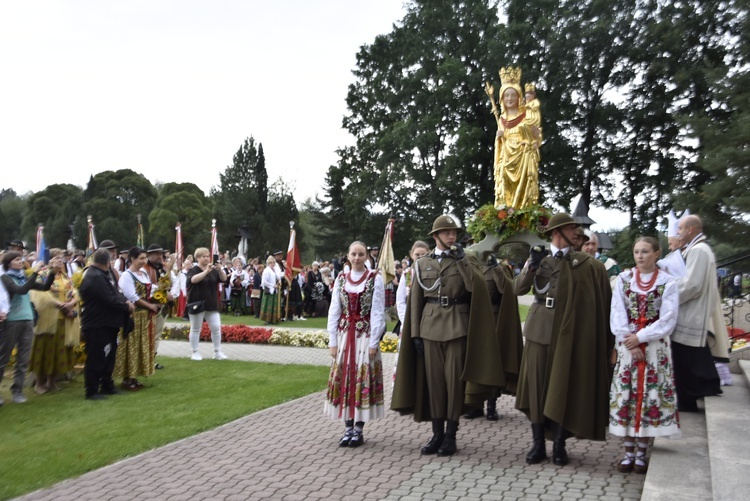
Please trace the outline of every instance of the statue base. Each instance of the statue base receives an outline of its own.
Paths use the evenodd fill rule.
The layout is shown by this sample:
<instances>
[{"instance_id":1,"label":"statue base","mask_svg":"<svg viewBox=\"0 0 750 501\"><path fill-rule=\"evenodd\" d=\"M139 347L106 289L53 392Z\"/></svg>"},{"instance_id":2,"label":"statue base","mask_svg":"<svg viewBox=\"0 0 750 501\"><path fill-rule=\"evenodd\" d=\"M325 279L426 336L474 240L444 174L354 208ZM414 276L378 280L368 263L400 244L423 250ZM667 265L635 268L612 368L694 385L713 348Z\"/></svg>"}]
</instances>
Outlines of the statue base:
<instances>
[{"instance_id":1,"label":"statue base","mask_svg":"<svg viewBox=\"0 0 750 501\"><path fill-rule=\"evenodd\" d=\"M537 245L545 247L549 247L549 242L539 237L536 232L528 231L523 231L501 240L497 234L493 233L488 233L483 240L469 247L472 251L476 252L481 262L487 262L491 253L500 261L506 260L511 264L522 268L529 255L529 251L532 246Z\"/></svg>"}]
</instances>

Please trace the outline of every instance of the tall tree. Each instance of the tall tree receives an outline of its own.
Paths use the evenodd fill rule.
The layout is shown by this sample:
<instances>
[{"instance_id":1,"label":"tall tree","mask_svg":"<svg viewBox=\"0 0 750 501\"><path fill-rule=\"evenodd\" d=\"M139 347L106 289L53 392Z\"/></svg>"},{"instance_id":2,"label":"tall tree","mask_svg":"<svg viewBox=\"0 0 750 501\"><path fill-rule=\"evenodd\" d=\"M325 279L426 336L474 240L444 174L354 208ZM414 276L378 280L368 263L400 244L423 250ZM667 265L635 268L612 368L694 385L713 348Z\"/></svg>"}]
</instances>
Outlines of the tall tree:
<instances>
[{"instance_id":1,"label":"tall tree","mask_svg":"<svg viewBox=\"0 0 750 501\"><path fill-rule=\"evenodd\" d=\"M389 34L377 36L373 44L363 46L357 56L355 82L350 86L347 98L349 113L344 119L343 125L356 139L356 147L339 149L339 163L329 169L328 202L333 214L366 214L375 207L383 207L378 212L405 220L416 220L416 226L425 227L436 215L450 210L463 217L493 197L492 146L495 125L483 89L492 53L497 49L498 29L497 4L489 1L417 0L408 4L406 16Z\"/></svg>"},{"instance_id":2,"label":"tall tree","mask_svg":"<svg viewBox=\"0 0 750 501\"><path fill-rule=\"evenodd\" d=\"M100 240L109 238L122 248L135 245L137 237L137 214L141 214L144 222L154 207L157 196L156 190L149 180L142 175L129 169L115 171L105 171L92 176L83 194L83 205L75 225L77 247L85 247L87 240L87 225L86 216L91 215L94 221L96 237ZM148 232L145 236L147 243L150 239Z\"/></svg>"},{"instance_id":3,"label":"tall tree","mask_svg":"<svg viewBox=\"0 0 750 501\"><path fill-rule=\"evenodd\" d=\"M2 189L0 192L0 243L5 249L5 244L14 239L21 238L30 241L31 235L25 236L22 234L21 227L27 203L26 198L18 196L14 190L10 189Z\"/></svg>"},{"instance_id":4,"label":"tall tree","mask_svg":"<svg viewBox=\"0 0 750 501\"><path fill-rule=\"evenodd\" d=\"M237 248L237 236L238 228L246 226L251 230L254 240L259 238L263 220L263 213L260 195L267 191L267 177L265 173L265 164L259 172L259 151L252 136L245 140L234 156L232 165L228 166L220 176L220 187L212 191L212 197L215 202L215 210L221 249ZM250 241L251 249L254 242Z\"/></svg>"},{"instance_id":5,"label":"tall tree","mask_svg":"<svg viewBox=\"0 0 750 501\"><path fill-rule=\"evenodd\" d=\"M69 184L52 184L28 197L22 225L23 232L30 240L35 234L38 224L44 225L45 240L48 247L56 247L65 248L70 235L70 227L80 214L83 192L80 187Z\"/></svg>"},{"instance_id":6,"label":"tall tree","mask_svg":"<svg viewBox=\"0 0 750 501\"><path fill-rule=\"evenodd\" d=\"M192 183L165 183L161 188L154 208L149 215L149 231L153 239L165 248L174 249L176 235L175 228L177 221L181 224L183 239L184 255L191 253L198 247L209 247L212 210L212 203L199 187Z\"/></svg>"}]
</instances>

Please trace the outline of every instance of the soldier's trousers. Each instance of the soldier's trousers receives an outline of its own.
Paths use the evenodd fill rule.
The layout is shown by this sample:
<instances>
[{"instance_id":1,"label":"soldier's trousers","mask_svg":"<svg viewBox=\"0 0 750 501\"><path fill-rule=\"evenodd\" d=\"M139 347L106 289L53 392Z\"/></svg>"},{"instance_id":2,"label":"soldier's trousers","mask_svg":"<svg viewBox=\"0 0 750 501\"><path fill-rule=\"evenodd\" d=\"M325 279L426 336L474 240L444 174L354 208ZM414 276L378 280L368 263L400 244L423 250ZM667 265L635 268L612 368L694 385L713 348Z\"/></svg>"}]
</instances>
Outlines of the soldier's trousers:
<instances>
[{"instance_id":1,"label":"soldier's trousers","mask_svg":"<svg viewBox=\"0 0 750 501\"><path fill-rule=\"evenodd\" d=\"M464 400L465 383L460 379L464 369L466 353L466 336L445 342L440 342L424 339L425 362L428 388L430 399L430 411L433 419L446 419L454 421L458 421L462 413Z\"/></svg>"}]
</instances>

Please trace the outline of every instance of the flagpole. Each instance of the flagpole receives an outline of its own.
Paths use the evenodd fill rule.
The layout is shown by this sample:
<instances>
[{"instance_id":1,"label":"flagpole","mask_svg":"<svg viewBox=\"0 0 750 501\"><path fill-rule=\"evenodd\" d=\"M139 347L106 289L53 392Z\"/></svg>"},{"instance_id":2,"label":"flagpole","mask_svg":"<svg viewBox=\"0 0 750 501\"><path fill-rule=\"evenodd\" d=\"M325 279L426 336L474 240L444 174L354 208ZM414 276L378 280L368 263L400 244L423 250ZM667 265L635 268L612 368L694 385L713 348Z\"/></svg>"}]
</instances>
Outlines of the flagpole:
<instances>
[{"instance_id":1,"label":"flagpole","mask_svg":"<svg viewBox=\"0 0 750 501\"><path fill-rule=\"evenodd\" d=\"M290 304L291 288L291 281L293 278L294 269L290 268L289 257L289 252L292 252L293 257L296 249L296 240L294 245L295 249L291 249L290 247L292 244L292 240L294 236L294 222L290 220L289 224L290 228L290 246L288 246L287 258L287 262L286 264L288 272L291 277L289 280L289 289L286 302L285 314L284 318L288 318Z\"/></svg>"}]
</instances>

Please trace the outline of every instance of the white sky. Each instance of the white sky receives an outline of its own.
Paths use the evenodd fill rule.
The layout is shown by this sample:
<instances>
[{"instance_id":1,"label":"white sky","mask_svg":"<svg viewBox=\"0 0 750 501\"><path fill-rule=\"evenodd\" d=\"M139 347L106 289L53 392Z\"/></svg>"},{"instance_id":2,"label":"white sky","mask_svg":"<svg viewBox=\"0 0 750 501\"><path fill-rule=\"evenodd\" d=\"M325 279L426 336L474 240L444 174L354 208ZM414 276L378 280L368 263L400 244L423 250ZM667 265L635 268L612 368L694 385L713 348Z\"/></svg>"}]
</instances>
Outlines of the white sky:
<instances>
[{"instance_id":1,"label":"white sky","mask_svg":"<svg viewBox=\"0 0 750 501\"><path fill-rule=\"evenodd\" d=\"M389 32L403 16L402 0L179 0L87 0L5 1L0 6L0 168L4 173L2 185L21 194L64 182L85 187L91 173L128 168L141 173L153 182L192 181L206 192L219 184L219 176L248 135L263 144L270 183L280 176L294 184L297 203L320 191L328 167L336 161L335 149L352 141L340 125L346 112L345 99L360 45L372 43L376 35Z\"/></svg>"},{"instance_id":2,"label":"white sky","mask_svg":"<svg viewBox=\"0 0 750 501\"><path fill-rule=\"evenodd\" d=\"M404 16L403 0L125 0L43 0L39 1L6 0L0 3L0 167L4 174L1 188L13 188L18 194L40 191L50 184L67 183L85 187L91 173L128 168L145 175L151 182L192 182L208 193L248 135L263 144L270 183L281 176L293 186L296 202L321 193L327 168L336 162L335 149L353 141L340 125L346 112L345 100L360 45L372 43L376 35L390 32L393 24ZM596 229L625 226L613 214L599 220Z\"/></svg>"}]
</instances>

